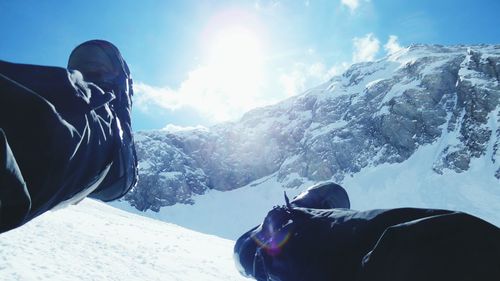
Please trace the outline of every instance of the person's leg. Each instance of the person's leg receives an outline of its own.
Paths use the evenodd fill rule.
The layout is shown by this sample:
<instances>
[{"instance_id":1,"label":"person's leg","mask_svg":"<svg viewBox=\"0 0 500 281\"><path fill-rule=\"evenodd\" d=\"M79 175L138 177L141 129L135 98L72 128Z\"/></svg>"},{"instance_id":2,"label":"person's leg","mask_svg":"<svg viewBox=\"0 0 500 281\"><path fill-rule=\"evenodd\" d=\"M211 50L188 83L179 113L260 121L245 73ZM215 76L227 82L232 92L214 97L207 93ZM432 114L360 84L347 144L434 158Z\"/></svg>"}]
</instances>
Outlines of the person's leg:
<instances>
[{"instance_id":1,"label":"person's leg","mask_svg":"<svg viewBox=\"0 0 500 281\"><path fill-rule=\"evenodd\" d=\"M0 127L4 132L12 153L10 157L15 159L26 185L32 204L31 210L25 220L28 220L50 208L51 202L60 191L60 182L65 172L65 166L75 146L74 142L79 140L72 135L72 131L59 116L52 105L36 93L7 77L0 72ZM3 201L9 200L2 197ZM8 212L3 207L3 212Z\"/></svg>"},{"instance_id":2,"label":"person's leg","mask_svg":"<svg viewBox=\"0 0 500 281\"><path fill-rule=\"evenodd\" d=\"M74 112L76 103L84 107L83 101L76 93L74 82L69 79L69 74L66 69L59 67L44 66L12 63L0 60L0 73L12 81L20 85L39 96L54 106L58 112L64 114L68 110Z\"/></svg>"},{"instance_id":3,"label":"person's leg","mask_svg":"<svg viewBox=\"0 0 500 281\"><path fill-rule=\"evenodd\" d=\"M31 201L23 178L16 161L13 155L3 130L0 127L0 233L14 228L23 222L31 207Z\"/></svg>"},{"instance_id":4,"label":"person's leg","mask_svg":"<svg viewBox=\"0 0 500 281\"><path fill-rule=\"evenodd\" d=\"M450 280L500 280L500 232L499 228L480 219L464 213L457 212L429 217L393 226L387 229L371 252L364 257L359 280L366 281L393 281L403 280L414 281L427 280L431 281Z\"/></svg>"}]
</instances>

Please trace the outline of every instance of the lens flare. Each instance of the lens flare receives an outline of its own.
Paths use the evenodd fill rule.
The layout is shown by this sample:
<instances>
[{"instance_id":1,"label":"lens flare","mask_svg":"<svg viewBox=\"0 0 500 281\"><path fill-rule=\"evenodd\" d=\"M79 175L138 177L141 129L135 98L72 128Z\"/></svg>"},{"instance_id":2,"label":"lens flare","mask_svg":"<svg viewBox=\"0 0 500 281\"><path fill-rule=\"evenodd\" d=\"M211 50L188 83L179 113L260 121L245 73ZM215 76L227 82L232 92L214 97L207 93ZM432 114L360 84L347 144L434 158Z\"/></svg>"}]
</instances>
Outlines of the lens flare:
<instances>
[{"instance_id":1,"label":"lens flare","mask_svg":"<svg viewBox=\"0 0 500 281\"><path fill-rule=\"evenodd\" d=\"M259 231L252 237L259 247L265 250L266 253L272 256L275 256L281 253L284 247L290 239L291 235L291 230L289 226L291 221L279 211L276 213L268 215L265 222L261 226Z\"/></svg>"}]
</instances>

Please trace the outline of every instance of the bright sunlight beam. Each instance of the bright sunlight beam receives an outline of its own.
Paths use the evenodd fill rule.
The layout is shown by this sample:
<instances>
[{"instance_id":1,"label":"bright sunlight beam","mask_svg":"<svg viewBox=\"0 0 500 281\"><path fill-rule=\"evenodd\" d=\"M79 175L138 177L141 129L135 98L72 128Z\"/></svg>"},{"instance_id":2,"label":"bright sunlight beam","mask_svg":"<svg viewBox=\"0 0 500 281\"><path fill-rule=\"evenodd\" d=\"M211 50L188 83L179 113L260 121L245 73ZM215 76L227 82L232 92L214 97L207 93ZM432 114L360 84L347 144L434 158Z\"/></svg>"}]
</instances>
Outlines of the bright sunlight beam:
<instances>
[{"instance_id":1,"label":"bright sunlight beam","mask_svg":"<svg viewBox=\"0 0 500 281\"><path fill-rule=\"evenodd\" d=\"M207 84L211 85L210 97L208 99L214 101L212 109L218 118L216 119L228 119L229 115L234 115L238 112L240 113L261 105L258 101L265 73L263 48L261 40L255 31L248 27L233 23L227 22L214 28L209 31L209 35L205 37L203 42L205 56L204 61L205 66L209 75L205 77Z\"/></svg>"},{"instance_id":2,"label":"bright sunlight beam","mask_svg":"<svg viewBox=\"0 0 500 281\"><path fill-rule=\"evenodd\" d=\"M263 57L261 52L261 48L259 40L255 33L242 27L235 26L227 29L221 30L215 34L209 46L209 56L208 60L209 64L215 67L220 71L227 75L244 77L250 74L255 74L262 66Z\"/></svg>"},{"instance_id":3,"label":"bright sunlight beam","mask_svg":"<svg viewBox=\"0 0 500 281\"><path fill-rule=\"evenodd\" d=\"M241 10L227 10L216 14L206 25L201 34L199 47L201 55L199 62L195 69L191 70L186 78L176 89L166 88L156 88L143 84L135 83L137 92L147 93L136 98L136 104L146 106L149 100L153 100L163 108L176 109L185 107L194 109L202 114L211 122L217 122L234 120L240 117L244 113L254 108L267 105L275 101L266 96L264 88L268 78L266 56L266 31L252 14Z\"/></svg>"}]
</instances>

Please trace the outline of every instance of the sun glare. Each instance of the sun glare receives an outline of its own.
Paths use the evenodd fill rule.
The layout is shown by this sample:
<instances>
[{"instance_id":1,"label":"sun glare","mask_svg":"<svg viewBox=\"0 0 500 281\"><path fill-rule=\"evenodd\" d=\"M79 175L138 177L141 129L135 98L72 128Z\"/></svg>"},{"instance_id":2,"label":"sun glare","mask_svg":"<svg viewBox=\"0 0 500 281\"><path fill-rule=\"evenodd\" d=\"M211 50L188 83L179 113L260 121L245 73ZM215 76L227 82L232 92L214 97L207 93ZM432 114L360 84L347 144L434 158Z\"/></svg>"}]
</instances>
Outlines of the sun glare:
<instances>
[{"instance_id":1,"label":"sun glare","mask_svg":"<svg viewBox=\"0 0 500 281\"><path fill-rule=\"evenodd\" d=\"M209 73L208 77L205 77L207 85L211 85L210 98L212 105L212 109L217 112L213 115L220 115L221 119L226 119L228 116L222 116L221 113L235 111L231 114L244 112L256 106L260 105L256 98L260 93L260 88L263 83L264 71L264 58L262 44L256 32L248 28L236 25L232 26L226 25L224 27L212 31L210 36L206 38L204 46L206 55L205 60L206 68Z\"/></svg>"},{"instance_id":2,"label":"sun glare","mask_svg":"<svg viewBox=\"0 0 500 281\"><path fill-rule=\"evenodd\" d=\"M248 91L257 91L257 87L261 82L263 74L263 57L261 43L256 33L249 29L237 26L227 27L214 33L207 45L207 63L212 72L213 78L217 80L221 90L225 91L234 95L242 91L247 91L246 98L257 93L248 93ZM246 97L241 96L236 100L237 96L231 96L232 106L241 106L241 103L248 103L248 100L242 100Z\"/></svg>"},{"instance_id":3,"label":"sun glare","mask_svg":"<svg viewBox=\"0 0 500 281\"><path fill-rule=\"evenodd\" d=\"M255 70L261 66L263 58L261 51L261 46L258 38L256 34L250 30L240 27L231 27L217 32L210 43L209 50L209 61L210 65L233 72L236 70L246 72Z\"/></svg>"},{"instance_id":4,"label":"sun glare","mask_svg":"<svg viewBox=\"0 0 500 281\"><path fill-rule=\"evenodd\" d=\"M196 96L203 95L203 107L210 111L210 115L214 116L216 120L221 121L230 120L255 107L265 105L262 98L263 89L266 81L266 55L265 40L266 36L265 29L256 17L250 12L240 9L228 9L217 13L207 23L201 34L202 58L197 70L189 75L195 83L189 84L189 92Z\"/></svg>"}]
</instances>

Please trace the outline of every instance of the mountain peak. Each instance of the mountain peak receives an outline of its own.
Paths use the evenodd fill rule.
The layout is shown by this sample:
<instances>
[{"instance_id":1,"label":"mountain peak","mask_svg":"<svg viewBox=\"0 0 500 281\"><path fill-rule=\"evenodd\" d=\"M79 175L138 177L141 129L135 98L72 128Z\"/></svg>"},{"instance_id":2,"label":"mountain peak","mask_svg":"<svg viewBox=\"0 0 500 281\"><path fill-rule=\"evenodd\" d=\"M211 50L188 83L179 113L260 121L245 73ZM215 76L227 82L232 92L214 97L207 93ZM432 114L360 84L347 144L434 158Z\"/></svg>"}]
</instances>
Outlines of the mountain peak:
<instances>
[{"instance_id":1,"label":"mountain peak","mask_svg":"<svg viewBox=\"0 0 500 281\"><path fill-rule=\"evenodd\" d=\"M431 146L434 150L424 175L466 174L479 165L484 171L484 175L495 181L500 180L500 131L499 127L500 79L500 45L447 46L414 44L377 61L351 65L342 75L336 76L325 83L277 104L250 111L237 122L221 124L209 129L178 133L152 132L139 132L137 145L140 162L140 183L125 199L140 210L150 209L157 211L164 206L180 203L193 203L192 196L212 189L224 191L238 188L267 177L273 177L285 188L301 187L309 183L331 180L341 183L367 169L387 164L402 164L419 151Z\"/></svg>"}]
</instances>

